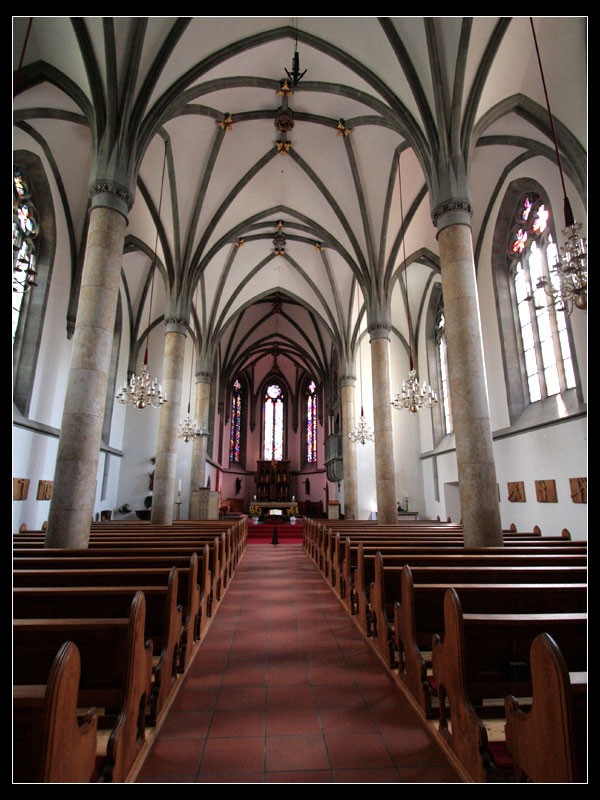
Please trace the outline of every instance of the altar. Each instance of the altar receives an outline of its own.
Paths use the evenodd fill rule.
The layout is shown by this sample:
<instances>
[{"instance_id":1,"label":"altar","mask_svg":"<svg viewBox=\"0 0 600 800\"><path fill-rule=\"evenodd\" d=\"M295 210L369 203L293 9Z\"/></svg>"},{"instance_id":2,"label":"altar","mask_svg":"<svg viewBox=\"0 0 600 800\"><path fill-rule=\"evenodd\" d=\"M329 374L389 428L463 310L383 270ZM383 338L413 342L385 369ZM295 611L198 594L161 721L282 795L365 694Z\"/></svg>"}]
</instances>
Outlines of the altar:
<instances>
[{"instance_id":1,"label":"altar","mask_svg":"<svg viewBox=\"0 0 600 800\"><path fill-rule=\"evenodd\" d=\"M257 516L263 518L270 516L286 515L287 516L298 516L298 502L294 500L264 501L253 500L250 504L249 512L251 516Z\"/></svg>"}]
</instances>

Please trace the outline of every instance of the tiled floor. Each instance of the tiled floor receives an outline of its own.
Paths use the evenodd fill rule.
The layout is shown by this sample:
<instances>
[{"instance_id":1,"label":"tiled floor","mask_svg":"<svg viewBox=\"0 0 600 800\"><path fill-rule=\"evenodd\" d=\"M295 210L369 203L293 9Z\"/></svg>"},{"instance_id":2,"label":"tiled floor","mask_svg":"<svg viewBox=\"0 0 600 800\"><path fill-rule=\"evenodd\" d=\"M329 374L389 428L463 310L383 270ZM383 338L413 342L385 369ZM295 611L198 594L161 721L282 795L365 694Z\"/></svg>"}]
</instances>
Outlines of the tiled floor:
<instances>
[{"instance_id":1,"label":"tiled floor","mask_svg":"<svg viewBox=\"0 0 600 800\"><path fill-rule=\"evenodd\" d=\"M288 545L255 545L247 548L232 581L135 782L150 783L348 783L405 782L426 783L461 782L392 679L300 545Z\"/></svg>"}]
</instances>

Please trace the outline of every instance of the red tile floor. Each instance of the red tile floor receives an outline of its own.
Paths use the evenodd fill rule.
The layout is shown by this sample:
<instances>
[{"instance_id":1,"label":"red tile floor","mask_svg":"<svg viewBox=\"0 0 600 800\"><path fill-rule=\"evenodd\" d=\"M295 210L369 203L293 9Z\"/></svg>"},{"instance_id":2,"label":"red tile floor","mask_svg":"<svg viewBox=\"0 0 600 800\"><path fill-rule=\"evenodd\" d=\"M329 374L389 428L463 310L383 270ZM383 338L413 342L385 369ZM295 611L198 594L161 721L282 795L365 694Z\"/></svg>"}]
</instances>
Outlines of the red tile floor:
<instances>
[{"instance_id":1,"label":"red tile floor","mask_svg":"<svg viewBox=\"0 0 600 800\"><path fill-rule=\"evenodd\" d=\"M461 781L423 723L316 568L300 544L274 546L269 544L248 547L163 723L134 782L141 783L441 783Z\"/></svg>"}]
</instances>

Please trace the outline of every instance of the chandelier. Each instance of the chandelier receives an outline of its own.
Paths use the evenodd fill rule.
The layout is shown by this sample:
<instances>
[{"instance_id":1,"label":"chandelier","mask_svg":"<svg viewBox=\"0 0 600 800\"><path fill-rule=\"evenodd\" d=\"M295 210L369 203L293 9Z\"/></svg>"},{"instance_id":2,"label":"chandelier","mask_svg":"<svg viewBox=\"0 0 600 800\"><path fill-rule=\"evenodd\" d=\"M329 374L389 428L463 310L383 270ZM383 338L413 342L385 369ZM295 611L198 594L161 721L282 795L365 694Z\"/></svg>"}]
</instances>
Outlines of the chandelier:
<instances>
[{"instance_id":1,"label":"chandelier","mask_svg":"<svg viewBox=\"0 0 600 800\"><path fill-rule=\"evenodd\" d=\"M414 364L412 342L412 326L409 299L405 238L400 161L400 153L398 159L398 171L401 224L403 239L403 252L405 287L405 296L407 313L409 353L409 374L407 379L403 380L401 390L390 403L397 410L406 409L413 413L417 413L421 408L432 408L438 401L436 393L425 381L419 382Z\"/></svg>"},{"instance_id":2,"label":"chandelier","mask_svg":"<svg viewBox=\"0 0 600 800\"><path fill-rule=\"evenodd\" d=\"M137 376L134 372L130 377L129 382L125 381L116 398L121 404L130 405L137 409L142 410L148 407L157 408L167 402L166 394L163 390L161 385L156 378L151 381L148 370L148 343L151 321L151 313L154 285L158 239L160 215L162 202L167 151L167 143L165 140L165 149L162 173L160 195L158 211L156 235L151 272L151 286L148 321L148 330L142 372Z\"/></svg>"},{"instance_id":3,"label":"chandelier","mask_svg":"<svg viewBox=\"0 0 600 800\"><path fill-rule=\"evenodd\" d=\"M359 375L360 383L361 405L360 417L357 425L349 434L350 441L364 445L366 442L374 440L374 433L372 429L367 423L364 413L362 387L362 355L359 341ZM356 292L357 304L357 340L359 339L358 334L359 327L358 300L358 291Z\"/></svg>"},{"instance_id":4,"label":"chandelier","mask_svg":"<svg viewBox=\"0 0 600 800\"><path fill-rule=\"evenodd\" d=\"M195 420L191 415L191 392L193 372L193 352L190 362L190 375L188 401L187 415L180 423L177 433L177 437L187 443L196 437L202 435L201 431Z\"/></svg>"},{"instance_id":5,"label":"chandelier","mask_svg":"<svg viewBox=\"0 0 600 800\"><path fill-rule=\"evenodd\" d=\"M555 127L551 111L540 55L532 17L530 21L544 92L563 192L565 226L562 233L566 240L566 244L560 247L560 254L550 270L550 280L542 277L537 281L537 288L543 288L548 296L551 304L570 316L574 308L587 311L587 241L579 235L581 224L575 221L566 190Z\"/></svg>"}]
</instances>

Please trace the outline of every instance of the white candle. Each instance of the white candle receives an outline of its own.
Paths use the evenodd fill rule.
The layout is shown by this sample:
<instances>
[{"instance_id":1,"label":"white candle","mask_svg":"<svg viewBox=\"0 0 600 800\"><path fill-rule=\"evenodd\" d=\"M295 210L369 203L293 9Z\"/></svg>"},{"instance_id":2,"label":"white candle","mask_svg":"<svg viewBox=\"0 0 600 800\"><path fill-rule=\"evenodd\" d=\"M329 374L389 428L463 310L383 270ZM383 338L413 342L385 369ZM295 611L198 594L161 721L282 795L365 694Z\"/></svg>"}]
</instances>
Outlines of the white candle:
<instances>
[{"instance_id":1,"label":"white candle","mask_svg":"<svg viewBox=\"0 0 600 800\"><path fill-rule=\"evenodd\" d=\"M179 479L178 484L178 492L181 493L182 486L182 482L181 479Z\"/></svg>"}]
</instances>

